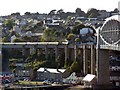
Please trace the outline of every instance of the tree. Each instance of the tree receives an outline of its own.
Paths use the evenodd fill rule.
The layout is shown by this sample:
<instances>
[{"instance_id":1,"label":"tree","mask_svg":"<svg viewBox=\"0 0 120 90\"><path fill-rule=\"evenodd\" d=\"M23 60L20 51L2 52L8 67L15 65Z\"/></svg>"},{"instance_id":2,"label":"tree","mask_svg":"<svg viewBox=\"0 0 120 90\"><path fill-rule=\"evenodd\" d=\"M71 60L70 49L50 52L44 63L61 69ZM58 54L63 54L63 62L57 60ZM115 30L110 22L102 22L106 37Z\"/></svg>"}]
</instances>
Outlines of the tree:
<instances>
[{"instance_id":1,"label":"tree","mask_svg":"<svg viewBox=\"0 0 120 90\"><path fill-rule=\"evenodd\" d=\"M79 34L79 30L85 27L85 25L83 24L77 24L77 25L73 27L72 32L73 34L77 34L78 35Z\"/></svg>"},{"instance_id":2,"label":"tree","mask_svg":"<svg viewBox=\"0 0 120 90\"><path fill-rule=\"evenodd\" d=\"M67 59L64 64L64 68L69 68L72 63L72 61L67 58Z\"/></svg>"},{"instance_id":3,"label":"tree","mask_svg":"<svg viewBox=\"0 0 120 90\"><path fill-rule=\"evenodd\" d=\"M48 15L55 15L56 14L56 10L54 9L50 11Z\"/></svg>"},{"instance_id":4,"label":"tree","mask_svg":"<svg viewBox=\"0 0 120 90\"><path fill-rule=\"evenodd\" d=\"M87 13L87 17L90 18L97 18L100 14L99 15L99 10L95 9L96 8L92 8L88 10Z\"/></svg>"},{"instance_id":5,"label":"tree","mask_svg":"<svg viewBox=\"0 0 120 90\"><path fill-rule=\"evenodd\" d=\"M75 11L76 14L81 17L86 17L86 15L84 11L83 11L79 8L78 7Z\"/></svg>"},{"instance_id":6,"label":"tree","mask_svg":"<svg viewBox=\"0 0 120 90\"><path fill-rule=\"evenodd\" d=\"M14 13L11 13L11 15L20 15L20 13L18 12Z\"/></svg>"},{"instance_id":7,"label":"tree","mask_svg":"<svg viewBox=\"0 0 120 90\"><path fill-rule=\"evenodd\" d=\"M43 33L43 37L42 37L44 41L55 41L56 39L56 34L57 30L52 28L47 28L49 29L45 29Z\"/></svg>"},{"instance_id":8,"label":"tree","mask_svg":"<svg viewBox=\"0 0 120 90\"><path fill-rule=\"evenodd\" d=\"M65 10L61 9L57 11L57 15L58 13L59 15L64 13L64 11Z\"/></svg>"},{"instance_id":9,"label":"tree","mask_svg":"<svg viewBox=\"0 0 120 90\"><path fill-rule=\"evenodd\" d=\"M71 34L68 34L67 38L70 42L74 42L75 36L73 33L69 33Z\"/></svg>"},{"instance_id":10,"label":"tree","mask_svg":"<svg viewBox=\"0 0 120 90\"><path fill-rule=\"evenodd\" d=\"M35 15L39 15L39 12L36 12Z\"/></svg>"},{"instance_id":11,"label":"tree","mask_svg":"<svg viewBox=\"0 0 120 90\"><path fill-rule=\"evenodd\" d=\"M115 8L113 12L116 13L120 12L119 11L118 8Z\"/></svg>"},{"instance_id":12,"label":"tree","mask_svg":"<svg viewBox=\"0 0 120 90\"><path fill-rule=\"evenodd\" d=\"M15 24L13 20L14 19L9 19L5 21L4 24L6 26L10 29L12 29Z\"/></svg>"},{"instance_id":13,"label":"tree","mask_svg":"<svg viewBox=\"0 0 120 90\"><path fill-rule=\"evenodd\" d=\"M76 58L70 67L70 71L73 72L79 72L80 74L81 70L80 65L80 61L77 59Z\"/></svg>"},{"instance_id":14,"label":"tree","mask_svg":"<svg viewBox=\"0 0 120 90\"><path fill-rule=\"evenodd\" d=\"M75 41L76 42L80 42L80 38L76 38Z\"/></svg>"},{"instance_id":15,"label":"tree","mask_svg":"<svg viewBox=\"0 0 120 90\"><path fill-rule=\"evenodd\" d=\"M19 38L17 38L12 41L14 42L23 42L23 40Z\"/></svg>"},{"instance_id":16,"label":"tree","mask_svg":"<svg viewBox=\"0 0 120 90\"><path fill-rule=\"evenodd\" d=\"M8 38L6 37L5 36L2 40L2 42L9 42Z\"/></svg>"},{"instance_id":17,"label":"tree","mask_svg":"<svg viewBox=\"0 0 120 90\"><path fill-rule=\"evenodd\" d=\"M29 12L25 12L24 15L31 15L31 13Z\"/></svg>"}]
</instances>

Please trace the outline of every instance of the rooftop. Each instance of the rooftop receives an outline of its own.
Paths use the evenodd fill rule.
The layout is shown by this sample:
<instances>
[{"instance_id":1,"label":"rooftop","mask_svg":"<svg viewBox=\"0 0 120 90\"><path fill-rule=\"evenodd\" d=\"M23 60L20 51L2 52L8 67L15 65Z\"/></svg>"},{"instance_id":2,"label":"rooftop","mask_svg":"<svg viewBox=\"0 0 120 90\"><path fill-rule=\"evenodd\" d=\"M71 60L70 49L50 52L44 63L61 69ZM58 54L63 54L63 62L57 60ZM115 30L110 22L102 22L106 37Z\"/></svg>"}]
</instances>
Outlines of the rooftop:
<instances>
[{"instance_id":1,"label":"rooftop","mask_svg":"<svg viewBox=\"0 0 120 90\"><path fill-rule=\"evenodd\" d=\"M49 71L47 72L54 73L60 73L61 72L62 73L66 70L64 69L60 69L56 70L58 69L48 68L40 68L36 71L40 72Z\"/></svg>"}]
</instances>

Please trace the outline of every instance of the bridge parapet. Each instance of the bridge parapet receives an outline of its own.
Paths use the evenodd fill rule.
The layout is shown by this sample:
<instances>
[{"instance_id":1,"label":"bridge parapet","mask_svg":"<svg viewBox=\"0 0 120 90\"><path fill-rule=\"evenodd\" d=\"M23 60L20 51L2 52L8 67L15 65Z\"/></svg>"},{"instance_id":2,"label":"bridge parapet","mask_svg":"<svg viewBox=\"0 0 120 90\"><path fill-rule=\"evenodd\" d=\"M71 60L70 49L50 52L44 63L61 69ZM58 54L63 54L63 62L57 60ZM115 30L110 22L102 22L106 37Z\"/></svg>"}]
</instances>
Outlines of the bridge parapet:
<instances>
[{"instance_id":1,"label":"bridge parapet","mask_svg":"<svg viewBox=\"0 0 120 90\"><path fill-rule=\"evenodd\" d=\"M86 48L90 49L91 47L91 45L94 45L95 46L94 49L95 47L96 49L96 45L92 44L69 44L64 43L60 44L57 42L49 42L51 43L47 42L43 43L45 42L38 42L26 43L22 42L24 43L0 43L2 46L2 48L32 48L33 46L37 48L44 48L46 46L49 48L56 48L54 47L58 46L58 48L65 48L66 44L68 47L69 48L74 48L75 45L79 48L83 48L84 45L86 46Z\"/></svg>"}]
</instances>

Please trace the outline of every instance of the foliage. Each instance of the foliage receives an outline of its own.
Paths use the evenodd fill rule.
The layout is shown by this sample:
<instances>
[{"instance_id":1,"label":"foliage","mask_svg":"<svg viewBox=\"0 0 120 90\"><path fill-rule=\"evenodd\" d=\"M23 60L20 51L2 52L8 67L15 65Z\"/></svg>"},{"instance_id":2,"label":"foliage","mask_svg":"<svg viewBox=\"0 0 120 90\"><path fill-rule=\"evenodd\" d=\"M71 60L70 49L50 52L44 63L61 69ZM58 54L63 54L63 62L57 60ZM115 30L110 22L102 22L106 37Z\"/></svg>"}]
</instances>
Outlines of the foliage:
<instances>
[{"instance_id":1,"label":"foliage","mask_svg":"<svg viewBox=\"0 0 120 90\"><path fill-rule=\"evenodd\" d=\"M25 36L23 36L22 39L27 42L32 41L31 37Z\"/></svg>"},{"instance_id":2,"label":"foliage","mask_svg":"<svg viewBox=\"0 0 120 90\"><path fill-rule=\"evenodd\" d=\"M81 62L77 59L76 58L70 67L70 71L73 72L81 72L80 63Z\"/></svg>"},{"instance_id":3,"label":"foliage","mask_svg":"<svg viewBox=\"0 0 120 90\"><path fill-rule=\"evenodd\" d=\"M77 24L77 25L73 27L72 32L74 34L79 34L79 30L85 27L85 25L83 24Z\"/></svg>"},{"instance_id":4,"label":"foliage","mask_svg":"<svg viewBox=\"0 0 120 90\"><path fill-rule=\"evenodd\" d=\"M17 59L12 58L14 59L9 59L10 62L17 62L19 60Z\"/></svg>"},{"instance_id":5,"label":"foliage","mask_svg":"<svg viewBox=\"0 0 120 90\"><path fill-rule=\"evenodd\" d=\"M65 55L64 57L64 52L60 53L62 54L59 54L56 60L57 66L57 68L61 68L65 66L64 65L65 61L64 62L65 57L64 59Z\"/></svg>"},{"instance_id":6,"label":"foliage","mask_svg":"<svg viewBox=\"0 0 120 90\"><path fill-rule=\"evenodd\" d=\"M63 39L62 35L63 37L62 33L64 32L61 32L53 28L47 28L49 29L45 29L43 33L42 40L43 41L59 41L63 40Z\"/></svg>"},{"instance_id":7,"label":"foliage","mask_svg":"<svg viewBox=\"0 0 120 90\"><path fill-rule=\"evenodd\" d=\"M31 67L35 72L37 70L47 62L45 61L36 60L31 62L30 62L26 64L26 67Z\"/></svg>"},{"instance_id":8,"label":"foliage","mask_svg":"<svg viewBox=\"0 0 120 90\"><path fill-rule=\"evenodd\" d=\"M113 12L115 13L119 13L119 9L117 8L115 8Z\"/></svg>"},{"instance_id":9,"label":"foliage","mask_svg":"<svg viewBox=\"0 0 120 90\"><path fill-rule=\"evenodd\" d=\"M56 10L54 9L50 11L48 15L55 15L56 13L55 14Z\"/></svg>"},{"instance_id":10,"label":"foliage","mask_svg":"<svg viewBox=\"0 0 120 90\"><path fill-rule=\"evenodd\" d=\"M9 19L5 21L4 24L6 26L10 29L12 29L15 24L13 20L14 19Z\"/></svg>"},{"instance_id":11,"label":"foliage","mask_svg":"<svg viewBox=\"0 0 120 90\"><path fill-rule=\"evenodd\" d=\"M2 42L9 42L9 41L7 37L3 37Z\"/></svg>"},{"instance_id":12,"label":"foliage","mask_svg":"<svg viewBox=\"0 0 120 90\"><path fill-rule=\"evenodd\" d=\"M14 13L11 13L11 15L20 15L20 13L18 12Z\"/></svg>"},{"instance_id":13,"label":"foliage","mask_svg":"<svg viewBox=\"0 0 120 90\"><path fill-rule=\"evenodd\" d=\"M83 11L79 8L78 7L75 11L77 15L79 15L81 17L86 17L86 15L84 11Z\"/></svg>"},{"instance_id":14,"label":"foliage","mask_svg":"<svg viewBox=\"0 0 120 90\"><path fill-rule=\"evenodd\" d=\"M64 68L67 68L65 69L70 68L70 66L72 63L72 61L71 61L67 58L66 62L65 60Z\"/></svg>"},{"instance_id":15,"label":"foliage","mask_svg":"<svg viewBox=\"0 0 120 90\"><path fill-rule=\"evenodd\" d=\"M70 33L67 37L68 40L73 40L75 37L76 36L72 33Z\"/></svg>"},{"instance_id":16,"label":"foliage","mask_svg":"<svg viewBox=\"0 0 120 90\"><path fill-rule=\"evenodd\" d=\"M19 83L19 85L43 85L43 82L35 81L19 81L17 84Z\"/></svg>"},{"instance_id":17,"label":"foliage","mask_svg":"<svg viewBox=\"0 0 120 90\"><path fill-rule=\"evenodd\" d=\"M42 66L44 66L47 61L45 60L40 59L37 54L38 53L33 53L32 55L28 56L28 58L24 61L28 62L26 65L26 67L30 67L34 70L36 70L40 68Z\"/></svg>"},{"instance_id":18,"label":"foliage","mask_svg":"<svg viewBox=\"0 0 120 90\"><path fill-rule=\"evenodd\" d=\"M33 53L33 54L28 56L25 61L27 62L31 62L35 60L36 59L38 59L37 53Z\"/></svg>"},{"instance_id":19,"label":"foliage","mask_svg":"<svg viewBox=\"0 0 120 90\"><path fill-rule=\"evenodd\" d=\"M31 15L31 13L29 12L25 12L24 15Z\"/></svg>"},{"instance_id":20,"label":"foliage","mask_svg":"<svg viewBox=\"0 0 120 90\"><path fill-rule=\"evenodd\" d=\"M96 33L96 30L91 26L85 26L85 28L89 28L93 30L93 33Z\"/></svg>"},{"instance_id":21,"label":"foliage","mask_svg":"<svg viewBox=\"0 0 120 90\"><path fill-rule=\"evenodd\" d=\"M18 38L17 38L12 41L14 42L24 42L22 39Z\"/></svg>"},{"instance_id":22,"label":"foliage","mask_svg":"<svg viewBox=\"0 0 120 90\"><path fill-rule=\"evenodd\" d=\"M80 38L76 38L75 41L76 42L80 42Z\"/></svg>"},{"instance_id":23,"label":"foliage","mask_svg":"<svg viewBox=\"0 0 120 90\"><path fill-rule=\"evenodd\" d=\"M97 18L100 14L99 15L99 10L95 9L96 8L92 8L88 10L87 13L87 17L92 18Z\"/></svg>"},{"instance_id":24,"label":"foliage","mask_svg":"<svg viewBox=\"0 0 120 90\"><path fill-rule=\"evenodd\" d=\"M19 60L17 59L9 59L9 66L11 71L14 72L15 72L16 68L15 63Z\"/></svg>"},{"instance_id":25,"label":"foliage","mask_svg":"<svg viewBox=\"0 0 120 90\"><path fill-rule=\"evenodd\" d=\"M57 11L57 15L58 13L59 15L64 13L64 11L65 10L61 9Z\"/></svg>"}]
</instances>

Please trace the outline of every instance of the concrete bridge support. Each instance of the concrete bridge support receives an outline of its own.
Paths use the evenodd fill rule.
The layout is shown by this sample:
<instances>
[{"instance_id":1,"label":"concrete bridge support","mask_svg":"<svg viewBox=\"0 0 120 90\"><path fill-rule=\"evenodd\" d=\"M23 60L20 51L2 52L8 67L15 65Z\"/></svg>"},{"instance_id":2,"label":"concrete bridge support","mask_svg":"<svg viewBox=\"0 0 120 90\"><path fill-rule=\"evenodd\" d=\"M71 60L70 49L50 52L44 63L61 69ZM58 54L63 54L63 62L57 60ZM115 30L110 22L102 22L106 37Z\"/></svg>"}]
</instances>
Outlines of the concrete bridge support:
<instances>
[{"instance_id":1,"label":"concrete bridge support","mask_svg":"<svg viewBox=\"0 0 120 90\"><path fill-rule=\"evenodd\" d=\"M36 48L33 46L34 47L30 48L30 55L34 54L36 52Z\"/></svg>"},{"instance_id":2,"label":"concrete bridge support","mask_svg":"<svg viewBox=\"0 0 120 90\"><path fill-rule=\"evenodd\" d=\"M94 45L91 45L91 74L95 75L96 73L96 64L95 60L96 56L95 58L96 55Z\"/></svg>"},{"instance_id":3,"label":"concrete bridge support","mask_svg":"<svg viewBox=\"0 0 120 90\"><path fill-rule=\"evenodd\" d=\"M48 48L46 44L45 47L45 58L48 59Z\"/></svg>"},{"instance_id":4,"label":"concrete bridge support","mask_svg":"<svg viewBox=\"0 0 120 90\"><path fill-rule=\"evenodd\" d=\"M75 57L74 52L74 48L69 48L69 59L70 61L74 61Z\"/></svg>"},{"instance_id":5,"label":"concrete bridge support","mask_svg":"<svg viewBox=\"0 0 120 90\"><path fill-rule=\"evenodd\" d=\"M69 60L69 50L68 45L65 45L64 51L65 49L65 62L66 64L67 60Z\"/></svg>"},{"instance_id":6,"label":"concrete bridge support","mask_svg":"<svg viewBox=\"0 0 120 90\"><path fill-rule=\"evenodd\" d=\"M0 48L0 72L2 72L2 48ZM0 47L1 47L1 46L0 45Z\"/></svg>"},{"instance_id":7,"label":"concrete bridge support","mask_svg":"<svg viewBox=\"0 0 120 90\"><path fill-rule=\"evenodd\" d=\"M24 46L22 49L22 55L24 61L26 57L26 48Z\"/></svg>"},{"instance_id":8,"label":"concrete bridge support","mask_svg":"<svg viewBox=\"0 0 120 90\"><path fill-rule=\"evenodd\" d=\"M58 46L56 44L55 49L55 61L58 57Z\"/></svg>"},{"instance_id":9,"label":"concrete bridge support","mask_svg":"<svg viewBox=\"0 0 120 90\"><path fill-rule=\"evenodd\" d=\"M83 73L86 75L88 72L88 51L85 44L84 46L83 44Z\"/></svg>"},{"instance_id":10,"label":"concrete bridge support","mask_svg":"<svg viewBox=\"0 0 120 90\"><path fill-rule=\"evenodd\" d=\"M74 59L76 59L78 55L78 49L77 45L74 45Z\"/></svg>"},{"instance_id":11,"label":"concrete bridge support","mask_svg":"<svg viewBox=\"0 0 120 90\"><path fill-rule=\"evenodd\" d=\"M96 57L97 61L97 85L99 88L99 85L101 89L102 87L104 88L108 87L106 88L110 87L107 85L110 85L110 81L109 83L110 79L109 66L109 51L107 50L97 49L97 57L96 55L97 59Z\"/></svg>"}]
</instances>

